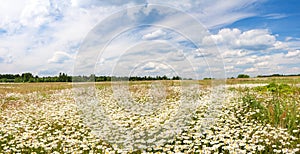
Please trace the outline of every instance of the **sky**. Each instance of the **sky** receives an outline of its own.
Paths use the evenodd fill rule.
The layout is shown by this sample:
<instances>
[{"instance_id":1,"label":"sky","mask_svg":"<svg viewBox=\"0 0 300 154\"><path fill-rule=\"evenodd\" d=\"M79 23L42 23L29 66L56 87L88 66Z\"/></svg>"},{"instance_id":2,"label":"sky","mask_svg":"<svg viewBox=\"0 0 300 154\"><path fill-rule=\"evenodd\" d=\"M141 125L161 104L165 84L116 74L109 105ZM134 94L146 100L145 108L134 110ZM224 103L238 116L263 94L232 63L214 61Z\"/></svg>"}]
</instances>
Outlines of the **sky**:
<instances>
[{"instance_id":1,"label":"sky","mask_svg":"<svg viewBox=\"0 0 300 154\"><path fill-rule=\"evenodd\" d=\"M118 0L67 0L63 1L57 0L4 0L0 6L0 74L14 74L28 72L41 76L56 75L60 72L64 72L70 75L77 74L86 74L132 76L157 75L179 76L196 78L211 77L216 78L235 77L239 74L248 74L252 76L272 74L300 74L300 2L296 0L283 1L279 0L234 0L230 1L190 0L175 1L141 0L126 1Z\"/></svg>"}]
</instances>

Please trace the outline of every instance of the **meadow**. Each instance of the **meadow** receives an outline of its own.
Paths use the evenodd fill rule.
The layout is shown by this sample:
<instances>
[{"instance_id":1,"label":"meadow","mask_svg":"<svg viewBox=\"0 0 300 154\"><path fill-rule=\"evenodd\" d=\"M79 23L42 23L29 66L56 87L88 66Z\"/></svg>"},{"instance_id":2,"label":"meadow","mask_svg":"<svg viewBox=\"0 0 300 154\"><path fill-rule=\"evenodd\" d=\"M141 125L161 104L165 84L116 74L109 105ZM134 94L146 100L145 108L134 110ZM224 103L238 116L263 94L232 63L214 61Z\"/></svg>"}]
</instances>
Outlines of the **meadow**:
<instances>
[{"instance_id":1,"label":"meadow","mask_svg":"<svg viewBox=\"0 0 300 154\"><path fill-rule=\"evenodd\" d=\"M209 80L193 81L192 87L182 88L184 84L180 81L160 81L128 82L128 90L131 101L126 100L123 91L114 91L114 83L104 82L95 84L96 102L93 107L105 110L105 115L111 117L109 121L123 127L120 132L111 130L103 131L105 123L102 114L97 115L87 103L80 106L80 102L89 101L84 97L78 97L77 91L72 88L72 83L0 83L0 153L225 153L300 153L300 77L278 77L270 78L228 79L221 90L223 99L213 99L216 95L211 85L213 81ZM178 123L185 125L178 131L169 132L169 137L158 134L149 135L154 128L167 126L171 128L179 127ZM189 103L187 107L181 106L182 101ZM211 104L218 105L212 111ZM101 121L87 121L94 118ZM148 132L147 137L140 132ZM135 136L131 138L128 137L128 133L134 133L129 136ZM86 90L82 95L90 94ZM172 118L177 120L169 122ZM214 118L210 122L208 118ZM188 115L184 118L180 116Z\"/></svg>"}]
</instances>

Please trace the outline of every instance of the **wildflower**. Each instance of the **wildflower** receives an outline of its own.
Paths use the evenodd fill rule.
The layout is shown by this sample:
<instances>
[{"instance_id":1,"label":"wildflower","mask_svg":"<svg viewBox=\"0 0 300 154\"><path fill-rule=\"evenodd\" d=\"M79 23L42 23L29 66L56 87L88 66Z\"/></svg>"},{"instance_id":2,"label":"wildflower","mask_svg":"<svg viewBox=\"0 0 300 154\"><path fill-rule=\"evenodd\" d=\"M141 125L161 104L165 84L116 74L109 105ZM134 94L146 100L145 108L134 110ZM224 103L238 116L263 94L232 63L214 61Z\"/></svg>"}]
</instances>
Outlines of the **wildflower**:
<instances>
[{"instance_id":1,"label":"wildflower","mask_svg":"<svg viewBox=\"0 0 300 154\"><path fill-rule=\"evenodd\" d=\"M259 145L258 145L257 149L258 147L258 151L260 151L264 150L265 146ZM273 146L272 145L272 147L273 147Z\"/></svg>"},{"instance_id":2,"label":"wildflower","mask_svg":"<svg viewBox=\"0 0 300 154\"><path fill-rule=\"evenodd\" d=\"M281 150L273 149L273 152L276 153L281 153Z\"/></svg>"},{"instance_id":3,"label":"wildflower","mask_svg":"<svg viewBox=\"0 0 300 154\"><path fill-rule=\"evenodd\" d=\"M299 132L299 130L294 130L291 132L295 133Z\"/></svg>"}]
</instances>

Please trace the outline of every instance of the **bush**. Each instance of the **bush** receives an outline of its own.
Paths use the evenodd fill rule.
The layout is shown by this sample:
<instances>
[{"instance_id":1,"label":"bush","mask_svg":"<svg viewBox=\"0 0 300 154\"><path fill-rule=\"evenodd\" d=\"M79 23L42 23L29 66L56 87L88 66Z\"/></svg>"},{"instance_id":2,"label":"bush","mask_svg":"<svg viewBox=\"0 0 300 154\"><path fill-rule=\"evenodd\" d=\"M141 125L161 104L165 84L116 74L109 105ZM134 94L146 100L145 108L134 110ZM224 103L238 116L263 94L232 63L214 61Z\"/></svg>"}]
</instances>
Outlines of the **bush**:
<instances>
[{"instance_id":1,"label":"bush","mask_svg":"<svg viewBox=\"0 0 300 154\"><path fill-rule=\"evenodd\" d=\"M250 76L245 74L239 74L237 78L250 78Z\"/></svg>"}]
</instances>

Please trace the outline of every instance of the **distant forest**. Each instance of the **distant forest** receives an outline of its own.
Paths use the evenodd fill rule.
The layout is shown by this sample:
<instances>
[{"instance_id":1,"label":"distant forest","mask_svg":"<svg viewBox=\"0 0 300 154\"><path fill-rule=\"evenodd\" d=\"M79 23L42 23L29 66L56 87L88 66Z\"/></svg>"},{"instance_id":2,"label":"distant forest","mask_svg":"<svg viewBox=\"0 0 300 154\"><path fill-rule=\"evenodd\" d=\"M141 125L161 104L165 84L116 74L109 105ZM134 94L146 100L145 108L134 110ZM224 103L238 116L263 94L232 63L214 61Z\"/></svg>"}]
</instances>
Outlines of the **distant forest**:
<instances>
[{"instance_id":1,"label":"distant forest","mask_svg":"<svg viewBox=\"0 0 300 154\"><path fill-rule=\"evenodd\" d=\"M60 72L58 76L51 76L43 77L35 76L31 73L24 73L20 74L0 74L0 82L52 82L73 82L71 81L78 82L93 82L118 81L137 81L158 80L193 80L190 78L182 78L178 76L170 77L172 78L165 76L167 75L161 76L154 76L156 77L150 76L136 76L126 77L106 76L97 76L93 74L89 76L70 76L65 73L61 73ZM264 77L279 77L296 76L300 76L300 74L285 75L279 74L273 74L271 75L258 75L257 77L261 78ZM235 78L250 78L250 76L245 74L240 74ZM214 78L204 78L204 80L211 80ZM230 77L233 78L235 77Z\"/></svg>"},{"instance_id":2,"label":"distant forest","mask_svg":"<svg viewBox=\"0 0 300 154\"><path fill-rule=\"evenodd\" d=\"M156 80L181 80L182 78L178 76L175 76L170 78L165 75L163 76L154 76L156 77L149 76L145 76L141 77L137 76L127 77L104 76L98 76L91 74L93 75L87 76L70 76L65 73L61 73L60 72L58 76L51 76L43 77L35 76L31 73L22 73L21 75L19 74L0 74L0 82L73 82L71 81L78 82L85 82L89 81L92 82L96 82L115 81L137 81Z\"/></svg>"},{"instance_id":3,"label":"distant forest","mask_svg":"<svg viewBox=\"0 0 300 154\"><path fill-rule=\"evenodd\" d=\"M292 74L288 75L278 74L274 74L270 75L259 75L256 77L283 77L296 76L300 76L300 74Z\"/></svg>"}]
</instances>

